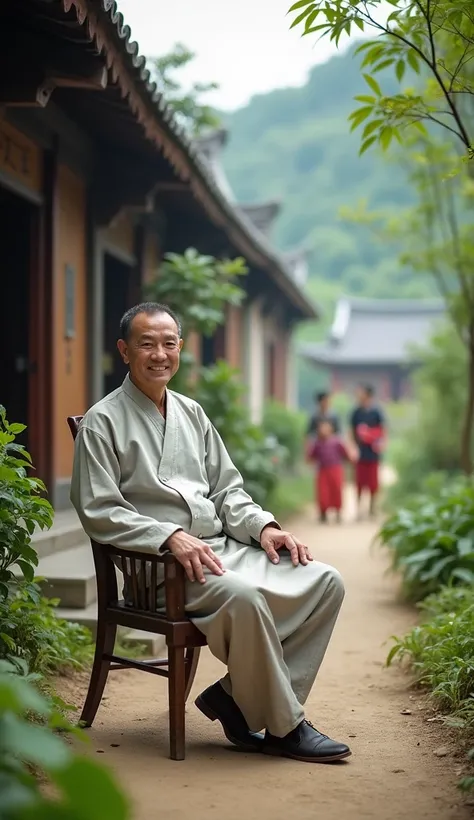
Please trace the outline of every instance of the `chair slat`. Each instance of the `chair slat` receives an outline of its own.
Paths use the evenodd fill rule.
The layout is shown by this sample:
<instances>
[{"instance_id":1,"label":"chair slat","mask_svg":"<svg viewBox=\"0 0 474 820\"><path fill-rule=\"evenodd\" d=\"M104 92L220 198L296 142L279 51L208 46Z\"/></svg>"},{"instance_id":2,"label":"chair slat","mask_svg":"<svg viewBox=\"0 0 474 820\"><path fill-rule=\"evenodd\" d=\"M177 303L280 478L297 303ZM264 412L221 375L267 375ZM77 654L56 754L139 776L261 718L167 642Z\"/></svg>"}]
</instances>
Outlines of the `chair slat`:
<instances>
[{"instance_id":1,"label":"chair slat","mask_svg":"<svg viewBox=\"0 0 474 820\"><path fill-rule=\"evenodd\" d=\"M147 604L147 569L149 566L149 562L142 560L140 562L139 585L139 608L146 611L148 609Z\"/></svg>"},{"instance_id":2,"label":"chair slat","mask_svg":"<svg viewBox=\"0 0 474 820\"><path fill-rule=\"evenodd\" d=\"M139 608L138 582L136 565L136 561L132 558L130 561L130 571L132 590L131 588L132 598L132 603L134 608Z\"/></svg>"},{"instance_id":3,"label":"chair slat","mask_svg":"<svg viewBox=\"0 0 474 820\"><path fill-rule=\"evenodd\" d=\"M149 611L155 613L156 613L157 609L157 564L152 562L151 569L150 577L149 596Z\"/></svg>"}]
</instances>

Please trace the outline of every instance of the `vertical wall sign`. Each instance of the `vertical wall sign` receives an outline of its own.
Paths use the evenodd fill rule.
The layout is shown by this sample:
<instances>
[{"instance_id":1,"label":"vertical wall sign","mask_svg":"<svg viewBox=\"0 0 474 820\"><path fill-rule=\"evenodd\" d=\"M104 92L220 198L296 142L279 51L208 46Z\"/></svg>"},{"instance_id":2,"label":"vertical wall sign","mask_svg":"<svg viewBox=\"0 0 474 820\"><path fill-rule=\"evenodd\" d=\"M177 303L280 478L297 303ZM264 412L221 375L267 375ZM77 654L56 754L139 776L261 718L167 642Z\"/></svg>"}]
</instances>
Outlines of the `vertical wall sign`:
<instances>
[{"instance_id":1,"label":"vertical wall sign","mask_svg":"<svg viewBox=\"0 0 474 820\"><path fill-rule=\"evenodd\" d=\"M65 296L64 312L65 318L65 339L71 339L75 338L75 282L76 277L75 273L75 269L71 264L66 264L65 269L65 288L64 292Z\"/></svg>"}]
</instances>

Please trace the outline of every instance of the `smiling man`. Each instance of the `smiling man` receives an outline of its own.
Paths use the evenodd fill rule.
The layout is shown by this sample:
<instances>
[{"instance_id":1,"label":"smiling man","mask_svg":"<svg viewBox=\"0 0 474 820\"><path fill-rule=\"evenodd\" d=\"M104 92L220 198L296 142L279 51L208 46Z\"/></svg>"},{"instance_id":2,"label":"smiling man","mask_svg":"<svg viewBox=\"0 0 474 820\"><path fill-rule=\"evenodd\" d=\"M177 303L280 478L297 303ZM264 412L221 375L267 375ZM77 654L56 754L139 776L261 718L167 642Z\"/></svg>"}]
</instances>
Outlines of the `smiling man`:
<instances>
[{"instance_id":1,"label":"smiling man","mask_svg":"<svg viewBox=\"0 0 474 820\"><path fill-rule=\"evenodd\" d=\"M289 532L283 531L272 515L253 502L220 437L201 407L194 401L167 388L168 383L178 369L182 345L180 321L167 306L147 302L130 309L122 318L118 348L130 371L122 385L91 408L83 419L76 441L71 498L87 534L97 542L150 553L171 551L186 571L186 611L194 623L205 634L211 652L227 666L228 674L199 695L195 704L207 718L219 720L228 739L240 748L312 762L335 761L350 756L350 749L320 733L305 718L303 707L322 661L343 599L343 584L337 570L313 560L308 548ZM163 578L157 590L159 605L164 607Z\"/></svg>"}]
</instances>

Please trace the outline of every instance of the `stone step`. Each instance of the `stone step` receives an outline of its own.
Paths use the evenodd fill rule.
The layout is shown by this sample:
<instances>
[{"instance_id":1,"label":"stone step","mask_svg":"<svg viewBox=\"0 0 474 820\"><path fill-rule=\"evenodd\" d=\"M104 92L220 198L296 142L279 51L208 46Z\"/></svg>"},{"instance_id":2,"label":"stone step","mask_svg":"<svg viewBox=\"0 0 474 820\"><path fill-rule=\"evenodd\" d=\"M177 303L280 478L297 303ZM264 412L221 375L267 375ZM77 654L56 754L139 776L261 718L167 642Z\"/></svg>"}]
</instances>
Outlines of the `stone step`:
<instances>
[{"instance_id":1,"label":"stone step","mask_svg":"<svg viewBox=\"0 0 474 820\"><path fill-rule=\"evenodd\" d=\"M43 593L47 597L60 599L61 606L70 609L87 609L96 599L96 580L91 545L84 544L72 547L62 551L53 553L40 559L35 574L46 579L42 584Z\"/></svg>"},{"instance_id":2,"label":"stone step","mask_svg":"<svg viewBox=\"0 0 474 820\"><path fill-rule=\"evenodd\" d=\"M120 638L134 644L144 647L144 651L148 656L153 657L166 654L166 644L164 636L138 630L126 630L119 627L119 634ZM74 623L78 623L88 628L95 637L97 621L97 603L95 601L88 606L82 609L59 607L55 609L56 615Z\"/></svg>"},{"instance_id":3,"label":"stone step","mask_svg":"<svg viewBox=\"0 0 474 820\"><path fill-rule=\"evenodd\" d=\"M52 527L47 531L36 530L31 539L32 545L37 552L39 557L43 558L48 556L77 546L85 543L86 537L83 528L75 511L72 509L55 513L54 521Z\"/></svg>"}]
</instances>

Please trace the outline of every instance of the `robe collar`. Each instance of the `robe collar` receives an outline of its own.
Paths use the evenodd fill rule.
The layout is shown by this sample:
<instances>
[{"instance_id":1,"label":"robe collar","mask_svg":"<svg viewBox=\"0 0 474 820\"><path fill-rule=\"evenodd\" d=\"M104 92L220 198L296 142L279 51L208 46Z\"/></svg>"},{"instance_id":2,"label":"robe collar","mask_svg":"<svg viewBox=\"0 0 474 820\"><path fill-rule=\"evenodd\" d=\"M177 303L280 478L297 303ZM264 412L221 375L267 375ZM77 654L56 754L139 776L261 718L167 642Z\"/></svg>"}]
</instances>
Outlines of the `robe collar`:
<instances>
[{"instance_id":1,"label":"robe collar","mask_svg":"<svg viewBox=\"0 0 474 820\"><path fill-rule=\"evenodd\" d=\"M166 480L175 474L179 449L179 427L175 401L171 392L166 388L166 420L162 416L154 402L135 386L127 373L122 386L125 393L140 407L162 434L164 430L163 448L159 471L159 476L165 475Z\"/></svg>"},{"instance_id":2,"label":"robe collar","mask_svg":"<svg viewBox=\"0 0 474 820\"><path fill-rule=\"evenodd\" d=\"M163 423L165 420L159 411L155 403L138 388L132 383L129 372L125 378L122 385L124 392L148 414L152 416L155 420L158 416ZM166 400L165 398L167 411L170 403L170 395L168 389L165 390Z\"/></svg>"}]
</instances>

